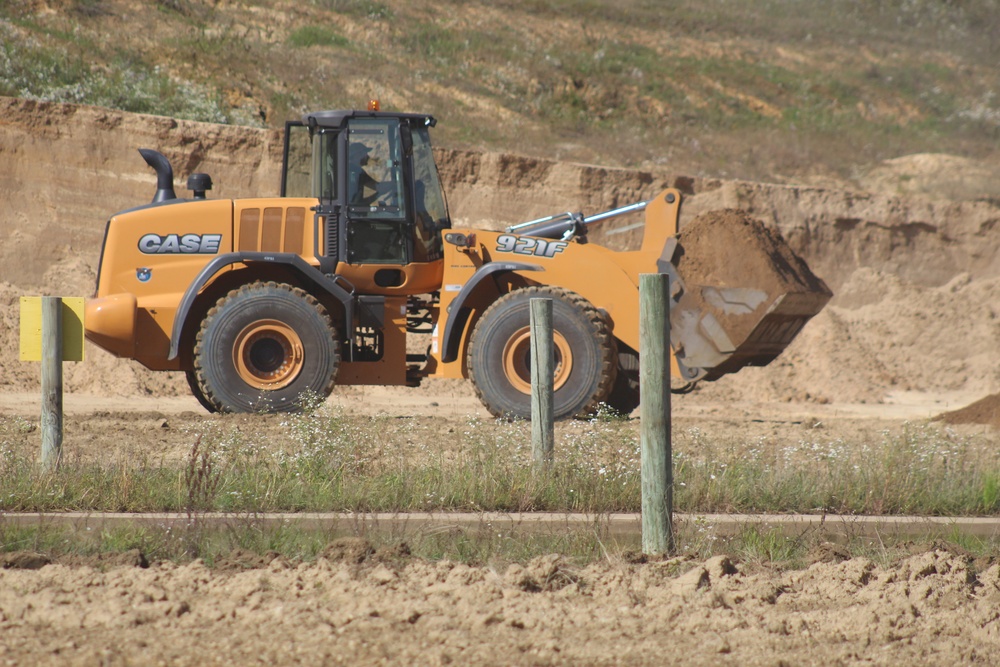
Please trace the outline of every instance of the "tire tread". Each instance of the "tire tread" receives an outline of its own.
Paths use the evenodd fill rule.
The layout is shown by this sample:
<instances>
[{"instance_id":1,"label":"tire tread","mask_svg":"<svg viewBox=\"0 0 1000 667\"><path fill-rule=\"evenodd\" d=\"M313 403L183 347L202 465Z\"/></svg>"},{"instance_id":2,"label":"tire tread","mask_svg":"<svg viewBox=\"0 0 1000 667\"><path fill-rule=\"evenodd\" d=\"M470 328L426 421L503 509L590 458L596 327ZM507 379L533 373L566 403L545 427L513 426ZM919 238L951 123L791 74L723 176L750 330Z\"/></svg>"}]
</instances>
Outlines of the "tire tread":
<instances>
[{"instance_id":1,"label":"tire tread","mask_svg":"<svg viewBox=\"0 0 1000 667\"><path fill-rule=\"evenodd\" d=\"M591 329L603 353L599 363L599 378L597 388L589 398L587 402L576 414L566 416L585 416L595 413L606 399L614 386L617 367L617 345L609 327L606 316L584 297L566 288L544 285L523 288L511 291L499 298L484 311L480 319L486 318L491 310L504 308L507 303L519 298L549 298L561 300L583 317ZM503 411L490 403L476 380L474 364L468 363L469 377L472 383L477 397L494 417L503 418L508 416ZM477 344L477 336L473 330L466 358L472 360Z\"/></svg>"},{"instance_id":2,"label":"tire tread","mask_svg":"<svg viewBox=\"0 0 1000 667\"><path fill-rule=\"evenodd\" d=\"M225 295L219 298L203 319L195 340L194 352L193 377L188 376L194 393L196 383L201 395L195 392L195 396L208 410L216 412L229 412L229 408L212 390L210 384L206 381L205 370L201 364L203 343L207 325L222 309L228 300L244 295L252 296L254 292L284 291L304 301L322 320L334 340L335 325L325 307L314 297L303 289L289 284L272 281L255 281L231 290ZM320 392L325 397L331 393L335 384L335 371ZM339 343L334 349L334 368L338 367L341 359Z\"/></svg>"}]
</instances>

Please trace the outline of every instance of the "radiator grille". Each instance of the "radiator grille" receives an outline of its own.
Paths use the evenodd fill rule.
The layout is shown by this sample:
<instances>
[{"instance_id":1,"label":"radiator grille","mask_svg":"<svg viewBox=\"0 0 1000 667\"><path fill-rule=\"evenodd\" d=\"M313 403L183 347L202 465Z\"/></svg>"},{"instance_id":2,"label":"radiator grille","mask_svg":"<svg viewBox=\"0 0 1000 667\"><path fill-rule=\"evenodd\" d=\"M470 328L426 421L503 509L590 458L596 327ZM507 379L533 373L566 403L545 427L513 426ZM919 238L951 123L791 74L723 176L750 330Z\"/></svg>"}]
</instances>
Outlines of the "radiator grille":
<instances>
[{"instance_id":1,"label":"radiator grille","mask_svg":"<svg viewBox=\"0 0 1000 667\"><path fill-rule=\"evenodd\" d=\"M266 207L262 212L260 208L248 208L241 211L239 217L239 227L237 239L237 250L244 252L284 252L302 255L305 251L305 207Z\"/></svg>"}]
</instances>

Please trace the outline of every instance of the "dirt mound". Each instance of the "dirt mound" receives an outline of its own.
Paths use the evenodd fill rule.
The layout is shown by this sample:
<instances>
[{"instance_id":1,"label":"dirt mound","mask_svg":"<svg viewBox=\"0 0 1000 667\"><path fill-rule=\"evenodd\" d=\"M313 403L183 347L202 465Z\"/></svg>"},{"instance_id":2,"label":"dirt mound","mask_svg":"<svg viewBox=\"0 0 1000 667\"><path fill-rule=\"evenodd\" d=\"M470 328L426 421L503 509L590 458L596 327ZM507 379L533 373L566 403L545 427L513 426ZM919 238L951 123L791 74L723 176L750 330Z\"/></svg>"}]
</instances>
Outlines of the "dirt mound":
<instances>
[{"instance_id":1,"label":"dirt mound","mask_svg":"<svg viewBox=\"0 0 1000 667\"><path fill-rule=\"evenodd\" d=\"M938 416L937 419L947 424L982 424L1000 428L1000 394L991 394L961 409L944 413Z\"/></svg>"},{"instance_id":2,"label":"dirt mound","mask_svg":"<svg viewBox=\"0 0 1000 667\"><path fill-rule=\"evenodd\" d=\"M722 209L701 214L682 227L679 240L685 251L678 265L687 281L699 284L732 287L755 285L770 292L829 292L825 283L811 271L805 261L794 252L779 232L770 229L747 212L739 209Z\"/></svg>"},{"instance_id":3,"label":"dirt mound","mask_svg":"<svg viewBox=\"0 0 1000 667\"><path fill-rule=\"evenodd\" d=\"M996 347L1000 334L996 304L1000 298L1000 278L973 280L969 274L961 274L942 287L917 286L892 274L870 268L858 268L838 290L835 298L808 325L784 353L767 368L748 368L701 389L706 397L766 401L793 401L878 403L897 392L958 392L975 395L994 393L1000 385L1000 367L996 360Z\"/></svg>"},{"instance_id":4,"label":"dirt mound","mask_svg":"<svg viewBox=\"0 0 1000 667\"><path fill-rule=\"evenodd\" d=\"M52 559L48 556L44 554L33 552L18 551L0 554L0 569L15 569L36 570L52 563Z\"/></svg>"}]
</instances>

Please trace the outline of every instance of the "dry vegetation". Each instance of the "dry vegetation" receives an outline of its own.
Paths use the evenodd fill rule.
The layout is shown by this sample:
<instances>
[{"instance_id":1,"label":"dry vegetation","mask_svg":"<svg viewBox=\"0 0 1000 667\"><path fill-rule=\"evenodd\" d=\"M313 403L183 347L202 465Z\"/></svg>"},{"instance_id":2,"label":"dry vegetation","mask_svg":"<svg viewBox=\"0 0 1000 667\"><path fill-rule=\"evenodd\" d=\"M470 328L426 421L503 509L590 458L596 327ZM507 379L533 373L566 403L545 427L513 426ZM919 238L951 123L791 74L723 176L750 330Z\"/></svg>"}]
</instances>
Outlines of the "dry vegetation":
<instances>
[{"instance_id":1,"label":"dry vegetation","mask_svg":"<svg viewBox=\"0 0 1000 667\"><path fill-rule=\"evenodd\" d=\"M37 467L38 433L34 420L0 416L0 475L4 480L0 511L223 512L246 515L282 511L382 513L387 512L583 512L596 516L640 510L638 421L605 415L559 424L554 465L540 472L531 462L530 425L474 418L458 419L351 414L329 404L317 404L307 412L290 416L100 413L76 416L69 422L64 465L54 474ZM694 514L784 512L848 514L993 515L1000 509L1000 456L988 431L914 423L839 420L828 426L813 419L774 423L678 418L673 441L676 510Z\"/></svg>"},{"instance_id":2,"label":"dry vegetation","mask_svg":"<svg viewBox=\"0 0 1000 667\"><path fill-rule=\"evenodd\" d=\"M0 5L0 95L67 101L194 119L276 127L309 109L359 106L374 94L390 108L431 111L443 120L439 139L445 146L496 150L612 165L679 169L684 173L761 180L842 180L858 177L879 161L914 152L941 152L995 161L1000 128L999 13L995 1L896 0L876 3L855 0L809 3L786 0L679 0L674 2L570 0L511 2L328 0L217 3L204 0L16 0Z\"/></svg>"}]
</instances>

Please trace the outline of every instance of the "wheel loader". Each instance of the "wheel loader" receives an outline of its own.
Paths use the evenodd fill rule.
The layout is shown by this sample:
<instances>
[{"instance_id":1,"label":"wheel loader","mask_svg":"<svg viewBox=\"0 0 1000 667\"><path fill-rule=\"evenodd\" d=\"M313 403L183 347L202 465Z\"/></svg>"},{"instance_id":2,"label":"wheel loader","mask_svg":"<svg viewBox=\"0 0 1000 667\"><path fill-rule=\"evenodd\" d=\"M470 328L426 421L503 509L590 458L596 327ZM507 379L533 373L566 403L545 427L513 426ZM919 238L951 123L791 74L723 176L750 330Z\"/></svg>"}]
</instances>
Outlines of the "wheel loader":
<instances>
[{"instance_id":1,"label":"wheel loader","mask_svg":"<svg viewBox=\"0 0 1000 667\"><path fill-rule=\"evenodd\" d=\"M304 392L328 396L336 385L418 385L423 378L467 378L492 415L530 418L529 302L534 296L553 299L555 416L566 418L595 411L601 403L626 413L638 406L639 274L649 272L671 274L671 370L678 389L774 359L831 296L822 281L781 281L778 288L733 282L723 261L707 285L701 277L683 275L684 240L678 229L681 192L668 188L648 201L590 216L567 212L495 231L453 228L431 147L432 115L381 111L375 105L366 110L322 111L286 123L279 197L235 199L210 199L211 176L197 172L188 177L189 198L176 196L170 162L156 150L139 149L157 175L153 201L113 215L107 224L94 299L86 301L86 337L115 356L134 359L149 369L184 371L194 395L209 412L295 411ZM641 248L620 253L586 240L590 224L639 209L646 213Z\"/></svg>"}]
</instances>

